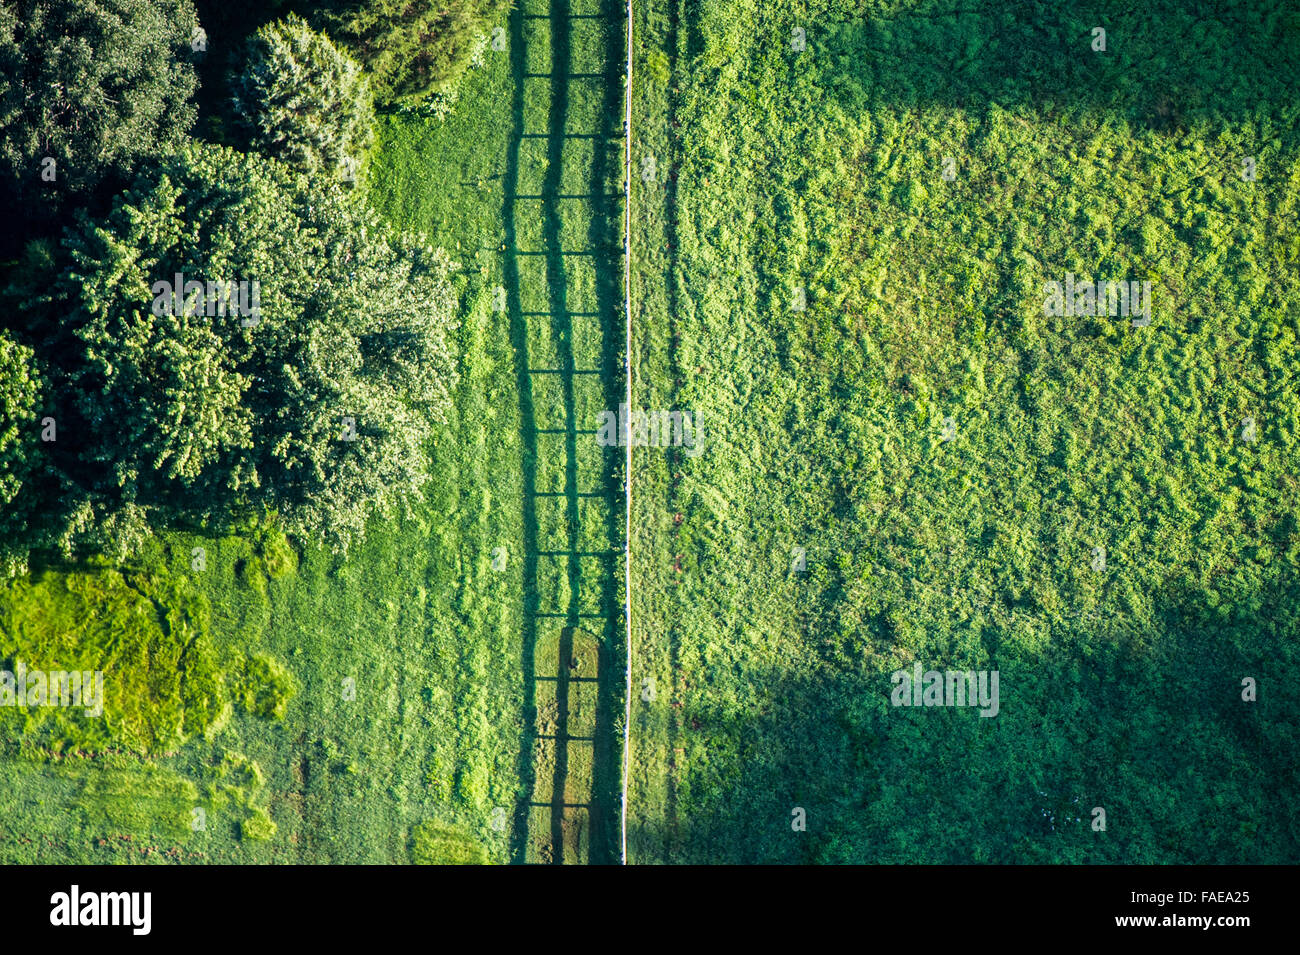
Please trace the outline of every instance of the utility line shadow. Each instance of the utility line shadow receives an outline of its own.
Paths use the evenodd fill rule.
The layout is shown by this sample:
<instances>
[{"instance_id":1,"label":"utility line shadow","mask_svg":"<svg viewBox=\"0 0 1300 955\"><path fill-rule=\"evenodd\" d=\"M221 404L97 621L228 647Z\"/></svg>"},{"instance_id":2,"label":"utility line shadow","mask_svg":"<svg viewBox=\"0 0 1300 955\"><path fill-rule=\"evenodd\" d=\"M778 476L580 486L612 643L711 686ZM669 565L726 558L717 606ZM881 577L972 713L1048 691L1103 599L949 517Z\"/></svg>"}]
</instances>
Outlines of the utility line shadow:
<instances>
[{"instance_id":1,"label":"utility line shadow","mask_svg":"<svg viewBox=\"0 0 1300 955\"><path fill-rule=\"evenodd\" d=\"M598 473L580 473L579 440L594 440L588 428L580 427L575 389L576 375L599 371L607 404L617 389L620 262L604 262L616 245L608 182L615 165L601 140L613 137L604 127L621 106L621 48L613 41L620 18L609 6L597 21L606 25L602 68L606 79L597 130L568 130L573 43L569 0L550 3L549 30L550 73L545 172L535 202L519 202L521 141L538 137L538 131L525 129L525 81L546 76L528 74L525 21L543 19L516 9L510 15L511 63L514 78L513 127L504 180L506 232L504 275L511 339L515 348L524 456L524 633L525 718L519 760L521 782L533 796L516 809L513 832L515 861L617 861L615 838L620 783L616 765L612 714L621 701L619 687L608 679L610 654L618 638L617 555L621 550L618 470L605 455ZM574 644L576 633L586 634L595 645L594 673L582 680L596 684L592 728L571 737L573 706L587 707L591 700L575 697L569 669L585 653ZM563 482L561 491L538 491L538 433L563 434ZM538 429L532 374L558 374L563 428ZM566 196L564 177L567 142L594 144L588 197ZM596 266L595 311L570 310L571 277L565 260L576 252ZM565 550L539 552L538 497L562 499ZM583 552L581 499L595 496L609 503L604 533L609 552ZM522 256L542 257L546 286L546 314L526 311L520 264ZM600 355L597 369L577 368L574 350L574 318L600 322ZM560 558L567 587L567 605L544 608L539 579L539 559ZM529 318L547 321L556 356L553 369L531 369ZM587 217L588 250L563 249L564 213ZM520 249L517 215L541 215L542 249ZM554 634L540 631L538 618L562 621L557 647L550 647ZM601 634L582 629L581 621L601 618ZM599 560L599 571L584 573L583 558ZM575 764L571 748L591 750ZM550 812L545 827L535 810ZM548 684L543 701L538 681ZM561 199L586 198L591 205ZM553 733L538 731L543 721Z\"/></svg>"}]
</instances>

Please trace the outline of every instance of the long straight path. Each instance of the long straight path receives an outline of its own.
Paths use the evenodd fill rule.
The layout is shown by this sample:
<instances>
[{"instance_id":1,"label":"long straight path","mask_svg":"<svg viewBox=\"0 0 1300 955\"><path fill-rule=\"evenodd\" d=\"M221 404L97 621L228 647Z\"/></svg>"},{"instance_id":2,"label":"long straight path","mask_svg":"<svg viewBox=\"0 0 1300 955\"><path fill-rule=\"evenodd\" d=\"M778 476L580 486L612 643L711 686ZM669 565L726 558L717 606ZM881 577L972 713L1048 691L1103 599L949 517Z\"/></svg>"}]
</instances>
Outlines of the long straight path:
<instances>
[{"instance_id":1,"label":"long straight path","mask_svg":"<svg viewBox=\"0 0 1300 955\"><path fill-rule=\"evenodd\" d=\"M516 359L524 455L524 668L530 724L521 754L530 794L515 813L515 860L530 863L609 863L621 860L623 721L625 694L626 619L624 614L626 537L624 449L598 443L599 412L618 409L624 394L623 210L624 160L624 8L607 0L522 0L509 18L514 124L506 175L504 283Z\"/></svg>"}]
</instances>

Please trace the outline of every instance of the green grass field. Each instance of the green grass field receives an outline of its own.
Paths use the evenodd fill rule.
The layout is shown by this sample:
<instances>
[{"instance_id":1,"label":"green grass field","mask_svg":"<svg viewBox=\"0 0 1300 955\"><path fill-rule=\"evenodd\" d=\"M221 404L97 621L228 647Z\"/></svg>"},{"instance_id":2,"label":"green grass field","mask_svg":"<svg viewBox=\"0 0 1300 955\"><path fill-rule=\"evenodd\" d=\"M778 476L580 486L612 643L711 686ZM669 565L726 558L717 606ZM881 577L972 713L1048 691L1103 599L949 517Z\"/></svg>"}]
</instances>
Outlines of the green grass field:
<instances>
[{"instance_id":1,"label":"green grass field","mask_svg":"<svg viewBox=\"0 0 1300 955\"><path fill-rule=\"evenodd\" d=\"M644 407L694 409L704 417L704 454L639 453L634 478L634 684L656 683L655 699L635 698L628 856L637 862L1296 862L1300 833L1287 793L1297 785L1297 484L1300 128L1295 97L1300 19L1286 3L1222 4L1208 17L1169 4L1061 9L1042 3L665 2L640 5L636 142L664 173L637 189L636 385ZM1000 671L1000 713L891 707L892 672L922 668ZM1045 315L1043 284L1067 275L1152 281L1153 321ZM1108 53L1092 50L1093 25L1106 24ZM1242 701L1245 677L1257 681L1258 701Z\"/></svg>"}]
</instances>

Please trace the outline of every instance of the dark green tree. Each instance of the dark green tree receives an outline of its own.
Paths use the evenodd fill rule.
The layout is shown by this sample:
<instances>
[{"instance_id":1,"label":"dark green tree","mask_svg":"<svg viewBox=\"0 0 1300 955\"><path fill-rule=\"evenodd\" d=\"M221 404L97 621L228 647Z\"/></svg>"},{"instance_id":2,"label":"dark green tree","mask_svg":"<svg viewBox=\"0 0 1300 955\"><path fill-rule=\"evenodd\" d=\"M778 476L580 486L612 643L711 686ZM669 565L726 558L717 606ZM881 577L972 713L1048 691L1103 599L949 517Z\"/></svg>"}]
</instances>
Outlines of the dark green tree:
<instances>
[{"instance_id":1,"label":"dark green tree","mask_svg":"<svg viewBox=\"0 0 1300 955\"><path fill-rule=\"evenodd\" d=\"M490 35L494 26L504 26L503 19L510 0L328 0L318 7L313 21L349 49L371 74L376 96L383 102L416 99L455 80L463 71L479 37Z\"/></svg>"},{"instance_id":2,"label":"dark green tree","mask_svg":"<svg viewBox=\"0 0 1300 955\"><path fill-rule=\"evenodd\" d=\"M137 161L184 142L196 114L189 101L197 86L191 57L197 22L191 0L8 0L0 6L0 170L8 200L28 215L49 214L71 200L81 201L104 177L127 176Z\"/></svg>"},{"instance_id":3,"label":"dark green tree","mask_svg":"<svg viewBox=\"0 0 1300 955\"><path fill-rule=\"evenodd\" d=\"M325 176L349 183L355 182L373 138L373 105L369 82L361 68L325 35L312 30L302 18L292 14L283 20L263 26L250 38L230 83L237 128L250 147L314 177Z\"/></svg>"},{"instance_id":4,"label":"dark green tree","mask_svg":"<svg viewBox=\"0 0 1300 955\"><path fill-rule=\"evenodd\" d=\"M32 482L38 471L40 419L39 408L46 387L34 363L32 351L0 331L0 579L25 569L28 543L26 532L33 504Z\"/></svg>"},{"instance_id":5,"label":"dark green tree","mask_svg":"<svg viewBox=\"0 0 1300 955\"><path fill-rule=\"evenodd\" d=\"M62 317L80 350L67 382L88 437L78 448L74 466L90 492L71 538L107 526L112 532L89 543L122 551L156 518L196 520L216 525L250 513L278 513L293 535L346 547L375 508L385 510L418 492L427 475L426 443L445 413L456 371L446 334L455 324L458 303L449 277L454 267L443 251L388 233L366 206L350 201L336 184L314 184L274 161L211 146L189 147L163 159L118 201L105 222L82 219L63 244L68 264L38 306Z\"/></svg>"}]
</instances>

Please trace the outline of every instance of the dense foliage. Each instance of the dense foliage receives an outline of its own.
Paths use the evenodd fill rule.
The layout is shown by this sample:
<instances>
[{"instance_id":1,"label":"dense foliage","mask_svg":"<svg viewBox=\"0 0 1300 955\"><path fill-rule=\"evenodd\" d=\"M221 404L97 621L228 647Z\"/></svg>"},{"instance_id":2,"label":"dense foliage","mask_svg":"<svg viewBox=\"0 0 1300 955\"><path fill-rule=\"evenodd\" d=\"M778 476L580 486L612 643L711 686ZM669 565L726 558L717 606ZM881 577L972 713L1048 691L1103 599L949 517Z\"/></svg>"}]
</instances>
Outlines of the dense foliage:
<instances>
[{"instance_id":1,"label":"dense foliage","mask_svg":"<svg viewBox=\"0 0 1300 955\"><path fill-rule=\"evenodd\" d=\"M301 17L293 16L262 27L248 41L231 84L233 105L241 133L254 150L280 160L313 178L331 178L350 183L359 177L367 151L373 141L373 109L369 83L361 68L324 35L312 30Z\"/></svg>"},{"instance_id":2,"label":"dense foliage","mask_svg":"<svg viewBox=\"0 0 1300 955\"><path fill-rule=\"evenodd\" d=\"M492 548L521 538L521 430L517 418L515 348L505 316L489 308L503 232L499 172L512 122L509 110L473 108L436 124L413 114L388 114L372 165L377 220L360 208L340 209L332 187L301 183L277 164L213 150L211 140L235 145L225 78L252 31L285 11L277 0L197 3L208 49L193 56L203 81L193 147L222 169L224 186L200 186L168 215L163 193L196 186L195 157L141 157L156 161L110 216L108 183L70 238L94 283L83 297L69 249L55 239L26 245L19 260L0 262L11 291L2 311L24 368L51 371L33 406L21 378L8 381L26 459L40 469L16 491L24 512L5 544L128 542L125 562L70 562L38 550L31 575L0 586L0 646L8 653L70 667L69 634L85 645L75 663L111 657L137 673L112 705L145 733L130 744L72 712L38 713L40 725L0 712L0 856L7 862L406 862L412 859L415 826L435 819L473 859L508 860L514 833L491 825L495 807L514 807L523 795L520 768L523 698L519 561L502 574L489 566ZM241 315L203 316L217 339L274 330L268 261L317 241L309 235L270 241L271 228L354 235L338 259L380 242L390 228L421 233L421 244L389 239L388 268L409 268L419 296L394 319L379 296L356 290L346 262L332 260L321 274L334 278L349 309L348 335L371 334L356 347L396 352L391 391L401 388L422 443L424 485L408 495L411 514L371 519L344 559L319 536L286 540L284 520L262 516L254 488L246 519L195 526L219 501L188 508L199 492L185 483L213 474L223 457L190 479L177 460L212 460L217 408L244 415L223 391L185 423L205 432L190 441L130 426L146 443L120 472L141 474L150 498L114 484L117 464L96 455L128 435L81 412L111 405L128 416L145 412L119 395L81 395L107 368L88 359L89 300L100 290L99 333L153 326L157 339L124 338L110 349L155 365L137 372L112 369L118 383L174 374L156 393L193 399L198 374L237 384L196 323L153 315L153 283L173 276L129 255L135 209L156 232L140 246L179 262L186 280L210 278L204 258L249 270L219 279L260 278L260 324L244 328ZM438 321L448 301L439 275L460 289L465 312L443 343L462 373L445 379L432 367L408 377L422 332L409 338L398 326ZM477 70L461 87L473 103L502 103L513 85L510 70ZM260 223L250 218L267 177L305 201L306 219L284 214L286 198L272 196ZM449 276L438 254L415 249L434 240L473 259L473 269ZM197 708L174 736L187 684L218 705L216 721ZM192 608L210 628L175 630L192 648L172 644L167 627ZM185 681L177 662L191 654L219 665ZM166 340L175 330L200 359L186 366ZM242 232L260 252L256 269L235 250ZM118 260L133 278L121 282L97 269ZM57 442L40 442L42 417L57 420ZM454 388L455 398L421 404L434 386ZM379 268L356 268L355 283L382 282ZM248 162L249 194L231 184ZM163 669L150 676L140 663L143 652ZM358 413L358 441L369 440L365 413ZM373 333L381 317L396 336ZM195 809L206 812L206 828L196 829Z\"/></svg>"},{"instance_id":3,"label":"dense foliage","mask_svg":"<svg viewBox=\"0 0 1300 955\"><path fill-rule=\"evenodd\" d=\"M66 263L49 293L28 296L46 315L59 314L76 352L64 369L81 440L66 465L88 490L76 522L91 531L113 513L125 523L104 546L136 542L153 515L217 523L246 510L279 513L291 534L347 546L372 512L412 498L427 478L427 440L446 409L455 368L444 336L455 323L457 303L449 278L453 265L442 251L391 236L365 207L349 203L335 188L316 186L269 161L209 147L191 148L161 160L118 200L106 222L85 220L65 241ZM217 302L212 283L243 283L243 292Z\"/></svg>"},{"instance_id":4,"label":"dense foliage","mask_svg":"<svg viewBox=\"0 0 1300 955\"><path fill-rule=\"evenodd\" d=\"M44 397L41 378L33 363L33 352L0 331L0 577L9 576L25 565L26 545L21 538L25 525L18 499L36 472L40 425L37 410Z\"/></svg>"},{"instance_id":5,"label":"dense foliage","mask_svg":"<svg viewBox=\"0 0 1300 955\"><path fill-rule=\"evenodd\" d=\"M494 27L502 27L509 0L328 0L317 7L312 17L335 39L349 48L371 75L377 97L384 101L417 99L457 79L463 71L479 37L490 34Z\"/></svg>"},{"instance_id":6,"label":"dense foliage","mask_svg":"<svg viewBox=\"0 0 1300 955\"><path fill-rule=\"evenodd\" d=\"M223 661L211 638L211 610L206 599L183 579L139 573L99 570L62 575L43 574L7 584L0 620L0 657L12 674L17 666L46 675L47 694L54 695L54 672L102 673L99 686L92 691L90 679L80 683L82 705L49 707L37 704L0 707L0 751L91 752L113 750L155 755L176 750L189 739L214 733L230 720L233 701L250 713L268 719L281 717L294 688L279 662L262 654L247 662L238 655Z\"/></svg>"},{"instance_id":7,"label":"dense foliage","mask_svg":"<svg viewBox=\"0 0 1300 955\"><path fill-rule=\"evenodd\" d=\"M18 0L0 5L0 188L27 214L48 213L74 201L81 202L102 179L125 177L136 163L184 142L196 115L189 101L196 88L191 46L197 22L191 0Z\"/></svg>"}]
</instances>

